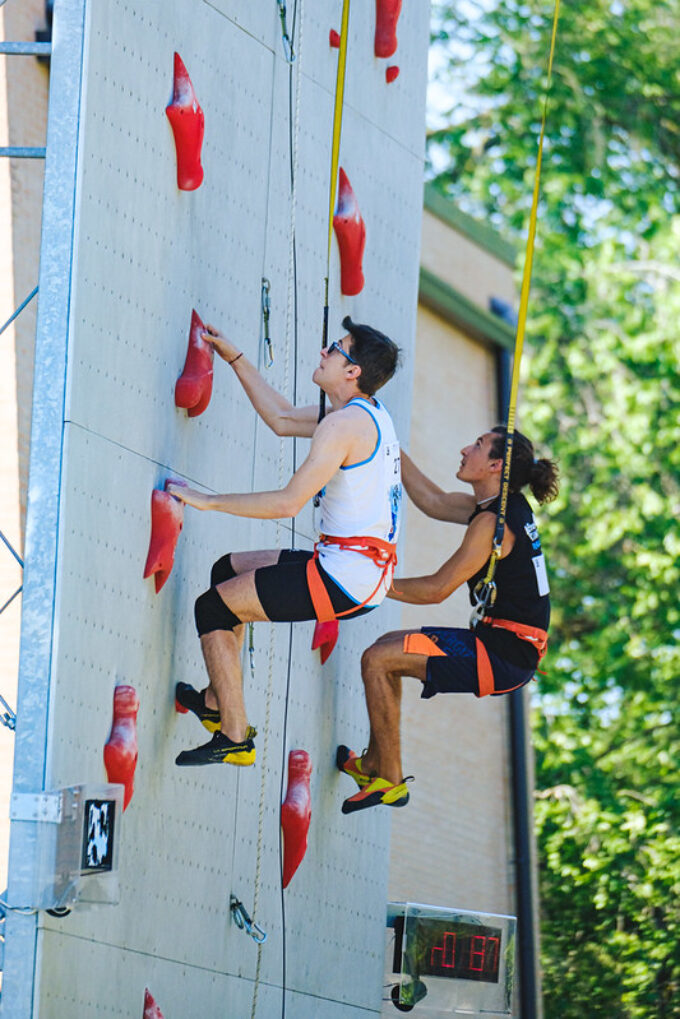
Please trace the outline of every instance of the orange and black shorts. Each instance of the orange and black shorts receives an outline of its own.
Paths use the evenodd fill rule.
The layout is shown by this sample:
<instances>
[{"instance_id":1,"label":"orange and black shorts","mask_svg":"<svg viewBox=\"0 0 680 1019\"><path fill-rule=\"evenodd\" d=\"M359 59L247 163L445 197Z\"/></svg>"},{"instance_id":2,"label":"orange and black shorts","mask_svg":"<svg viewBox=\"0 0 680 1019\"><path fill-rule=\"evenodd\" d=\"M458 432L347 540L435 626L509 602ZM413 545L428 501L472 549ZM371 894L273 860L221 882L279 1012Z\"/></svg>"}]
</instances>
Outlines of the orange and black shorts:
<instances>
[{"instance_id":1,"label":"orange and black shorts","mask_svg":"<svg viewBox=\"0 0 680 1019\"><path fill-rule=\"evenodd\" d=\"M477 696L506 694L526 684L532 679L535 670L511 664L486 648L472 630L459 628L424 627L418 632L412 632L404 635L403 648L405 653L423 654L427 656L426 676L421 696L428 699L439 693L472 693Z\"/></svg>"}]
</instances>

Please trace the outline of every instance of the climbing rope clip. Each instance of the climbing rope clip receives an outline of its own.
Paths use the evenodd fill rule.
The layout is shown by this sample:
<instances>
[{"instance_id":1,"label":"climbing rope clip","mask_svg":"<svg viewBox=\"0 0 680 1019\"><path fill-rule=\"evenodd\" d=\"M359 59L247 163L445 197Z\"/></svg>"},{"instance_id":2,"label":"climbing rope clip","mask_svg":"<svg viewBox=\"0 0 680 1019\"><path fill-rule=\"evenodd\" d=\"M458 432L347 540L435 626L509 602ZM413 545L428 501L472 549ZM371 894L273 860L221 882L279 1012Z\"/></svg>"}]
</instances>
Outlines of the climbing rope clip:
<instances>
[{"instance_id":1,"label":"climbing rope clip","mask_svg":"<svg viewBox=\"0 0 680 1019\"><path fill-rule=\"evenodd\" d=\"M0 695L0 702L5 710L0 715L0 723L1 723L8 728L13 731L16 729L16 714L6 701L2 695Z\"/></svg>"},{"instance_id":2,"label":"climbing rope clip","mask_svg":"<svg viewBox=\"0 0 680 1019\"><path fill-rule=\"evenodd\" d=\"M473 629L482 621L487 612L488 607L492 606L495 601L497 591L495 581L481 581L476 586L473 592L473 596L475 600L469 623L470 628Z\"/></svg>"},{"instance_id":3,"label":"climbing rope clip","mask_svg":"<svg viewBox=\"0 0 680 1019\"><path fill-rule=\"evenodd\" d=\"M282 39L286 61L290 64L294 63L295 57L292 42L288 33L286 19L287 14L286 9L286 4L282 0L278 0L278 6L281 23Z\"/></svg>"},{"instance_id":4,"label":"climbing rope clip","mask_svg":"<svg viewBox=\"0 0 680 1019\"><path fill-rule=\"evenodd\" d=\"M254 643L254 627L252 621L248 625L248 648L250 668L251 675L254 680L255 674L254 652L255 650Z\"/></svg>"},{"instance_id":5,"label":"climbing rope clip","mask_svg":"<svg viewBox=\"0 0 680 1019\"><path fill-rule=\"evenodd\" d=\"M239 928L245 931L257 944L263 944L267 938L267 934L258 924L254 923L243 905L237 897L231 894L230 899L230 908L234 921Z\"/></svg>"},{"instance_id":6,"label":"climbing rope clip","mask_svg":"<svg viewBox=\"0 0 680 1019\"><path fill-rule=\"evenodd\" d=\"M264 332L264 340L266 351L266 367L271 368L274 362L273 352L273 348L269 333L269 323L271 306L270 301L270 293L271 285L269 279L262 277L262 283L261 298Z\"/></svg>"}]
</instances>

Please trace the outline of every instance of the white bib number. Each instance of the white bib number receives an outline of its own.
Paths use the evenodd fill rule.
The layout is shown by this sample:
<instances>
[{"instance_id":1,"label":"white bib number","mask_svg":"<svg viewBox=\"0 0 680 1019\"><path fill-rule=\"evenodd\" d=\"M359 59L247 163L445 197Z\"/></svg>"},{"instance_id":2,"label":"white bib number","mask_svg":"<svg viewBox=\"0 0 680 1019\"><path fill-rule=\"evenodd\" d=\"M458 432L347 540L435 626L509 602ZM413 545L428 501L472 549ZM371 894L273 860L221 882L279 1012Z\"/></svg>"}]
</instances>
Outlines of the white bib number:
<instances>
[{"instance_id":1,"label":"white bib number","mask_svg":"<svg viewBox=\"0 0 680 1019\"><path fill-rule=\"evenodd\" d=\"M544 555L542 554L532 557L532 562L534 566L539 596L544 596L549 594L549 586L545 561Z\"/></svg>"}]
</instances>

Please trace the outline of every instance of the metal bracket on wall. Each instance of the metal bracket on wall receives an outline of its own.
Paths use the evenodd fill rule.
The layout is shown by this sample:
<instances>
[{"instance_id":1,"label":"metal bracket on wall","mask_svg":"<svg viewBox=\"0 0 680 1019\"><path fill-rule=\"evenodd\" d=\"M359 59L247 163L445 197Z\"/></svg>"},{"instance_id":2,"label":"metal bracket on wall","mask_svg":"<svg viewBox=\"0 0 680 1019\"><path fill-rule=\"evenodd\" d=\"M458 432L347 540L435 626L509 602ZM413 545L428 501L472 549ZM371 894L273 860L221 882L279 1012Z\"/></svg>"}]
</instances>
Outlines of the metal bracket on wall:
<instances>
[{"instance_id":1,"label":"metal bracket on wall","mask_svg":"<svg viewBox=\"0 0 680 1019\"><path fill-rule=\"evenodd\" d=\"M11 41L7 42L0 42L0 54L11 56L33 56L43 60L49 59L52 49L51 42L24 42ZM0 157L16 158L45 159L46 147L15 146L0 147Z\"/></svg>"},{"instance_id":2,"label":"metal bracket on wall","mask_svg":"<svg viewBox=\"0 0 680 1019\"><path fill-rule=\"evenodd\" d=\"M63 797L61 792L40 792L38 793L12 793L10 805L10 819L14 821L22 821L43 822L59 824L63 818Z\"/></svg>"}]
</instances>

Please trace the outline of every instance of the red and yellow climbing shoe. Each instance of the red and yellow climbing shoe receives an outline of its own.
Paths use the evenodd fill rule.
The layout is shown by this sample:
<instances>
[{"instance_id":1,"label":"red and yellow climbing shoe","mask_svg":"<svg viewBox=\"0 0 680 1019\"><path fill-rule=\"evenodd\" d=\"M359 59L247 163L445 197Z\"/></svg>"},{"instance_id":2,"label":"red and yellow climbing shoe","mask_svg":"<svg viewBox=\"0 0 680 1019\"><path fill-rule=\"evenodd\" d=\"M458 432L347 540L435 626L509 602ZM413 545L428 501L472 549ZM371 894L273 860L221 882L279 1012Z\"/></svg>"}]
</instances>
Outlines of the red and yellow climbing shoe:
<instances>
[{"instance_id":1,"label":"red and yellow climbing shoe","mask_svg":"<svg viewBox=\"0 0 680 1019\"><path fill-rule=\"evenodd\" d=\"M362 758L355 754L351 749L344 745L338 745L336 755L336 766L338 770L349 775L356 782L360 789L365 787L369 783L371 776L363 772L362 767Z\"/></svg>"},{"instance_id":2,"label":"red and yellow climbing shoe","mask_svg":"<svg viewBox=\"0 0 680 1019\"><path fill-rule=\"evenodd\" d=\"M175 763L179 766L195 766L225 763L240 766L247 766L255 764L256 752L252 737L249 735L250 726L245 739L239 742L232 741L220 731L215 732L211 741L194 749L181 752L177 757Z\"/></svg>"},{"instance_id":3,"label":"red and yellow climbing shoe","mask_svg":"<svg viewBox=\"0 0 680 1019\"><path fill-rule=\"evenodd\" d=\"M411 780L411 775L398 784L393 784L382 778L378 777L373 778L357 793L345 800L342 805L342 812L346 814L380 805L385 805L395 807L403 807L408 803L410 796L405 784Z\"/></svg>"}]
</instances>

